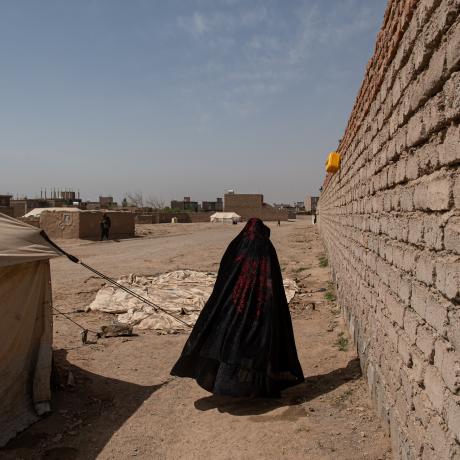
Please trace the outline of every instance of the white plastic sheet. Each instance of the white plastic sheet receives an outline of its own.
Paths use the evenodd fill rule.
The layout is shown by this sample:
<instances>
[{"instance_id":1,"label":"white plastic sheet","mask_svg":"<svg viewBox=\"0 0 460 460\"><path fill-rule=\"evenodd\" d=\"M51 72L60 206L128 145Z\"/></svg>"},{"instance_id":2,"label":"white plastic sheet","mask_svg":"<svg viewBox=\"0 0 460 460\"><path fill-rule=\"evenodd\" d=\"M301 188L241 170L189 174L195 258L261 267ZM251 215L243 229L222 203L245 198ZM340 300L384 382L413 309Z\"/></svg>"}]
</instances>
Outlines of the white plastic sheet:
<instances>
[{"instance_id":1,"label":"white plastic sheet","mask_svg":"<svg viewBox=\"0 0 460 460\"><path fill-rule=\"evenodd\" d=\"M123 276L118 280L119 283L129 288L193 327L200 312L210 295L216 280L216 274L189 270L179 270L155 276L144 276L132 274ZM87 311L100 311L115 314L118 322L132 325L139 329L151 329L161 333L174 333L188 329L187 327L168 315L147 305L123 290L112 285L108 285L99 290L94 301L87 307ZM288 303L299 289L293 280L285 279L284 284Z\"/></svg>"}]
</instances>

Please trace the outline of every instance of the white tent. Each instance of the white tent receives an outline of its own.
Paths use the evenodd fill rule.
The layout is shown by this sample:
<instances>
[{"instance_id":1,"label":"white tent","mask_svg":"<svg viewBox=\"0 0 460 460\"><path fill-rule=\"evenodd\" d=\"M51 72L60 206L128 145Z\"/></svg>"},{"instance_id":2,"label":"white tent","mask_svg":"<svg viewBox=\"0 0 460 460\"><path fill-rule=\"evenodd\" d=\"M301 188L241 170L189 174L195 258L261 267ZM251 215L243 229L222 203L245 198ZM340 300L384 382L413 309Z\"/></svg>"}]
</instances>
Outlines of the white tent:
<instances>
[{"instance_id":1,"label":"white tent","mask_svg":"<svg viewBox=\"0 0 460 460\"><path fill-rule=\"evenodd\" d=\"M2 342L0 348L0 447L4 445L20 431L39 419L39 417L50 410L50 379L52 355L52 326L50 270L49 259L61 254L40 236L40 230L0 213L0 335Z\"/></svg>"},{"instance_id":2,"label":"white tent","mask_svg":"<svg viewBox=\"0 0 460 460\"><path fill-rule=\"evenodd\" d=\"M240 222L241 220L241 216L240 216L234 212L216 212L210 217L210 221L216 223L214 222L227 223Z\"/></svg>"}]
</instances>

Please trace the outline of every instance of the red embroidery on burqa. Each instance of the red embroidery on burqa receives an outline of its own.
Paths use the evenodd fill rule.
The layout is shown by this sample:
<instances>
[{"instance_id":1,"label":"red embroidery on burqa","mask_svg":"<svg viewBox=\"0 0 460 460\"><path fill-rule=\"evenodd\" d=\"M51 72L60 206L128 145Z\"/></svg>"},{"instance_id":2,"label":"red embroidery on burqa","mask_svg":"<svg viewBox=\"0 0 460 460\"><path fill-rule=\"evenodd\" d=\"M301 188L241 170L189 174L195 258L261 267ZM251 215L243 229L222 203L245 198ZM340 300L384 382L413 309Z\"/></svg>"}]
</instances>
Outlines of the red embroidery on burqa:
<instances>
[{"instance_id":1,"label":"red embroidery on burqa","mask_svg":"<svg viewBox=\"0 0 460 460\"><path fill-rule=\"evenodd\" d=\"M267 298L268 286L269 261L267 256L262 257L260 263L248 257L245 261L245 255L240 255L236 258L236 262L243 262L240 274L232 293L232 299L238 313L242 313L246 308L251 292L255 296L256 302L256 307L255 311L257 318L262 312L264 304Z\"/></svg>"}]
</instances>

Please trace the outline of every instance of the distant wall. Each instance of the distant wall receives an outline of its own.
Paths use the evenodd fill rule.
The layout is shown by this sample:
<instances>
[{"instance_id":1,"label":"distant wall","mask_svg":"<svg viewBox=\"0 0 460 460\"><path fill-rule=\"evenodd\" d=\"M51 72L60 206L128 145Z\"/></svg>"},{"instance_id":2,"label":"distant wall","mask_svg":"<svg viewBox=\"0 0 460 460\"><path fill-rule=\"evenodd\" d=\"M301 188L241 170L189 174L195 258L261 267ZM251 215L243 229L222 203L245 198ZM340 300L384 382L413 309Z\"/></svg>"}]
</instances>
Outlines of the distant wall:
<instances>
[{"instance_id":1,"label":"distant wall","mask_svg":"<svg viewBox=\"0 0 460 460\"><path fill-rule=\"evenodd\" d=\"M99 239L101 234L101 229L100 225L104 212L111 220L111 226L109 235L111 239L116 238L127 238L134 237L135 233L135 217L133 213L125 212L107 211L109 212L91 211L86 212L84 211L80 213L80 219L79 238L84 239Z\"/></svg>"},{"instance_id":2,"label":"distant wall","mask_svg":"<svg viewBox=\"0 0 460 460\"><path fill-rule=\"evenodd\" d=\"M0 206L0 213L1 213L8 216L13 217L14 217L14 209L11 207L6 207Z\"/></svg>"},{"instance_id":3,"label":"distant wall","mask_svg":"<svg viewBox=\"0 0 460 460\"><path fill-rule=\"evenodd\" d=\"M104 213L97 211L65 212L66 211L43 211L40 217L40 227L47 233L50 238L69 239L99 239L101 234L100 222ZM111 211L107 213L111 220L110 238L125 238L134 237L135 233L135 217L133 213L123 212L113 212Z\"/></svg>"},{"instance_id":4,"label":"distant wall","mask_svg":"<svg viewBox=\"0 0 460 460\"><path fill-rule=\"evenodd\" d=\"M176 213L150 213L136 214L136 224L150 224L167 223L171 223L172 218L177 218L179 223L187 223L206 222L210 222L210 217L214 212L178 212Z\"/></svg>"},{"instance_id":5,"label":"distant wall","mask_svg":"<svg viewBox=\"0 0 460 460\"><path fill-rule=\"evenodd\" d=\"M340 171L325 180L319 204L319 223L338 292L338 297L357 345L361 362L377 412L390 433L395 458L412 459L460 459L460 126L460 0L390 0L383 25L339 149L343 159Z\"/></svg>"},{"instance_id":6,"label":"distant wall","mask_svg":"<svg viewBox=\"0 0 460 460\"><path fill-rule=\"evenodd\" d=\"M39 221L40 225L40 228L44 230L50 238L67 239L79 239L79 226L80 219L79 212L65 212L45 211L41 213Z\"/></svg>"},{"instance_id":7,"label":"distant wall","mask_svg":"<svg viewBox=\"0 0 460 460\"><path fill-rule=\"evenodd\" d=\"M268 205L264 205L263 200L263 195L259 194L225 194L224 199L224 212L234 212L241 216L243 220L247 220L253 217L268 221L284 220L288 220L288 210L280 210Z\"/></svg>"}]
</instances>

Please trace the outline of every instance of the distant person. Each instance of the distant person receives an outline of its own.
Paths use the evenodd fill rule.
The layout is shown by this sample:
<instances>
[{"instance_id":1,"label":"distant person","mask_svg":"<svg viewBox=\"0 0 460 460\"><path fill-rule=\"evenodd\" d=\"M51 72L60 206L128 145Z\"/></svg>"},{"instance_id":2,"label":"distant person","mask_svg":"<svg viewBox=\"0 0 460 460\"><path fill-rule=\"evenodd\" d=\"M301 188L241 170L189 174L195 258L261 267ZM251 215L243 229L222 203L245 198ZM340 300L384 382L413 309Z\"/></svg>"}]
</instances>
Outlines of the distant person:
<instances>
[{"instance_id":1,"label":"distant person","mask_svg":"<svg viewBox=\"0 0 460 460\"><path fill-rule=\"evenodd\" d=\"M316 213L313 213L312 216L312 223L315 224L316 224L317 220L317 216Z\"/></svg>"},{"instance_id":2,"label":"distant person","mask_svg":"<svg viewBox=\"0 0 460 460\"><path fill-rule=\"evenodd\" d=\"M305 381L297 354L289 309L284 290L282 276L276 252L269 238L271 230L259 219L251 218L236 238L231 242L222 258L216 282L212 294L201 312L178 360L171 371L171 375L194 378L201 387L214 394L242 397L280 397L280 391Z\"/></svg>"},{"instance_id":3,"label":"distant person","mask_svg":"<svg viewBox=\"0 0 460 460\"><path fill-rule=\"evenodd\" d=\"M280 220L278 220L277 223L278 226L280 226Z\"/></svg>"},{"instance_id":4,"label":"distant person","mask_svg":"<svg viewBox=\"0 0 460 460\"><path fill-rule=\"evenodd\" d=\"M107 240L109 239L109 235L111 224L111 220L109 216L105 213L104 212L102 219L100 223L101 231L101 241L105 239Z\"/></svg>"}]
</instances>

